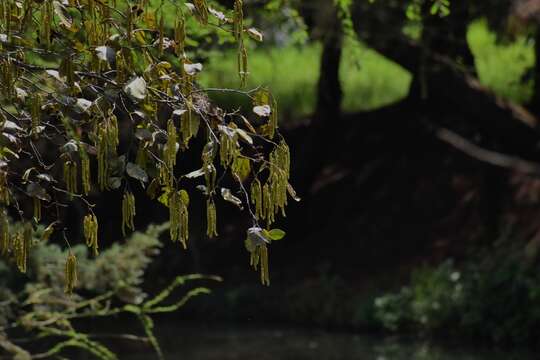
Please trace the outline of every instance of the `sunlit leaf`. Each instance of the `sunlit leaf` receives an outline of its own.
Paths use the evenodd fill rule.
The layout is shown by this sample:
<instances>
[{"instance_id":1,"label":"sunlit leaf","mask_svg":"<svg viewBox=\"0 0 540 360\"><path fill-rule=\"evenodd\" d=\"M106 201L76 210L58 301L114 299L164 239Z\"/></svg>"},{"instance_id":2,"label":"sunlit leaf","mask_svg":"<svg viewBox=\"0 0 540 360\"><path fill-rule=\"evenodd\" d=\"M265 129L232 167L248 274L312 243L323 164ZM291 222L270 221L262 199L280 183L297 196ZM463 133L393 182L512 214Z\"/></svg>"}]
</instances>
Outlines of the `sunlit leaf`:
<instances>
[{"instance_id":1,"label":"sunlit leaf","mask_svg":"<svg viewBox=\"0 0 540 360\"><path fill-rule=\"evenodd\" d=\"M225 200L237 206L241 209L243 209L242 202L240 199L232 194L230 189L226 188L222 188L221 190L221 194L224 200Z\"/></svg>"},{"instance_id":2,"label":"sunlit leaf","mask_svg":"<svg viewBox=\"0 0 540 360\"><path fill-rule=\"evenodd\" d=\"M262 42L263 40L263 34L258 30L254 28L248 28L247 31L250 37L257 41Z\"/></svg>"},{"instance_id":3,"label":"sunlit leaf","mask_svg":"<svg viewBox=\"0 0 540 360\"><path fill-rule=\"evenodd\" d=\"M141 77L134 77L129 83L124 86L124 92L133 99L137 101L141 101L145 99L147 95L147 85L145 80Z\"/></svg>"},{"instance_id":4,"label":"sunlit leaf","mask_svg":"<svg viewBox=\"0 0 540 360\"><path fill-rule=\"evenodd\" d=\"M191 76L195 75L203 70L203 65L200 63L196 63L194 64L184 64L183 66L186 73Z\"/></svg>"},{"instance_id":5,"label":"sunlit leaf","mask_svg":"<svg viewBox=\"0 0 540 360\"><path fill-rule=\"evenodd\" d=\"M133 178L139 180L143 182L148 182L148 176L146 172L139 165L129 162L126 166L126 173Z\"/></svg>"},{"instance_id":6,"label":"sunlit leaf","mask_svg":"<svg viewBox=\"0 0 540 360\"><path fill-rule=\"evenodd\" d=\"M271 109L269 105L259 105L261 106L257 106L253 107L253 112L259 116L264 117L269 117L271 114Z\"/></svg>"}]
</instances>

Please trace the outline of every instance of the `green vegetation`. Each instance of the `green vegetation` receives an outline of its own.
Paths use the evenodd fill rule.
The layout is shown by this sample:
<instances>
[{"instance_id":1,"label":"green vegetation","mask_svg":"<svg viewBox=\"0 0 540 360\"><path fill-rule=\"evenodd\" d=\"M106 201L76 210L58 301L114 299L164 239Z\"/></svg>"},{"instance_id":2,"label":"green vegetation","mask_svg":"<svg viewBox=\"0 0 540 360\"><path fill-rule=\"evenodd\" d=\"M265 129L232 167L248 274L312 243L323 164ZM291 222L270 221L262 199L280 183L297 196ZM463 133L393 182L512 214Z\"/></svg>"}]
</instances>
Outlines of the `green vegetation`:
<instances>
[{"instance_id":1,"label":"green vegetation","mask_svg":"<svg viewBox=\"0 0 540 360\"><path fill-rule=\"evenodd\" d=\"M192 298L210 292L206 287L191 288L178 298L174 290L195 280L220 280L219 278L191 275L177 277L169 286L152 298L143 289L143 279L146 269L159 253L162 245L158 236L168 229L169 224L157 226L151 226L144 232L134 232L124 244L117 243L102 252L98 258L94 259L85 245L77 245L69 250L63 250L58 245L48 242L44 227L40 227L34 232L31 242L33 249L29 256L27 276L23 278L9 262L0 259L0 347L16 359L49 358L57 356L70 348L91 353L98 359L115 360L119 357L99 341L95 335L82 331L85 319L102 319L127 314L139 320L141 333L145 333L146 337L139 337L136 332L132 335L134 339L150 343L161 359L161 349L153 333L153 315L176 311ZM73 253L78 260L77 273L79 292L72 295L65 294L65 277L69 275L64 270L66 258ZM22 347L17 345L3 334L7 331L30 337ZM20 223L13 223L12 230L24 226Z\"/></svg>"},{"instance_id":2,"label":"green vegetation","mask_svg":"<svg viewBox=\"0 0 540 360\"><path fill-rule=\"evenodd\" d=\"M268 85L273 91L277 99L282 119L297 120L313 113L316 99L316 85L319 74L321 46L317 43L308 43L302 46L270 47L260 47L251 52L250 67L251 75L247 87L255 87L261 84ZM379 108L398 101L406 96L411 82L411 75L398 65L372 50L358 43L347 41L343 49L342 63L340 69L342 85L344 93L343 108L345 112L367 111ZM524 79L526 72L535 64L533 44L524 37L520 37L514 41L499 42L495 33L489 31L485 21L479 20L471 24L468 33L468 42L475 57L477 70L481 83L503 97L522 103L531 98L533 81ZM239 83L235 71L234 53L231 51L219 56L209 56L208 62L209 71L201 74L200 83L206 87L238 88ZM240 106L246 109L249 105L242 96L231 96L227 94L212 94L212 98L224 107L232 108Z\"/></svg>"},{"instance_id":3,"label":"green vegetation","mask_svg":"<svg viewBox=\"0 0 540 360\"><path fill-rule=\"evenodd\" d=\"M533 82L531 78L527 80L526 73L533 68L535 63L534 50L534 42L523 36L519 37L513 41L498 41L497 35L489 31L485 20L479 20L471 24L467 38L471 49L475 57L476 66L479 78L483 84L502 96L520 103L524 103L531 98L533 89Z\"/></svg>"},{"instance_id":4,"label":"green vegetation","mask_svg":"<svg viewBox=\"0 0 540 360\"><path fill-rule=\"evenodd\" d=\"M313 113L315 105L317 81L319 74L321 46L317 44L307 44L303 46L260 48L253 51L250 57L250 68L252 73L247 87L254 87L260 84L269 85L277 99L282 118L297 120ZM372 110L392 103L406 96L410 81L410 75L399 66L366 47L356 44L348 43L344 48L341 70L342 87L345 95L343 106L346 111ZM238 88L238 80L233 70L235 66L232 52L222 58L213 55L209 59L209 71L201 75L201 85L206 86L217 85L224 88ZM223 95L213 95L213 99L223 106L231 107L240 106L250 106L247 102L242 103L242 97L234 97Z\"/></svg>"},{"instance_id":5,"label":"green vegetation","mask_svg":"<svg viewBox=\"0 0 540 360\"><path fill-rule=\"evenodd\" d=\"M525 344L534 342L540 332L540 307L538 301L540 297L540 272L534 267L527 267L516 253L508 256L509 252L501 249L499 254L491 258L456 266L450 260L438 266L419 269L412 274L410 284L399 291L382 296L375 300L375 319L389 331L420 332L431 335L438 334L465 336L494 343L505 344Z\"/></svg>"}]
</instances>

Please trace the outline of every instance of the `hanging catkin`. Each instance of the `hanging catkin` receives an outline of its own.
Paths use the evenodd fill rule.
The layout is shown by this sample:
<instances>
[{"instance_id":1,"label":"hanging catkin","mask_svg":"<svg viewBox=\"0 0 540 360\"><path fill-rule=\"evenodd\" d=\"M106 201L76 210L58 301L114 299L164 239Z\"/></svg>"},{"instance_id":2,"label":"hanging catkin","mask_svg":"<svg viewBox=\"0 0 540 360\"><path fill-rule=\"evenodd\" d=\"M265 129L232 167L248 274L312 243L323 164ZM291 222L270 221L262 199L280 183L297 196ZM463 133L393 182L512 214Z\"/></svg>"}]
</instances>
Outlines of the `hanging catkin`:
<instances>
[{"instance_id":1,"label":"hanging catkin","mask_svg":"<svg viewBox=\"0 0 540 360\"><path fill-rule=\"evenodd\" d=\"M176 163L176 155L177 137L177 133L176 128L172 119L170 119L167 124L167 143L165 151L165 161L168 168L171 173Z\"/></svg>"},{"instance_id":2,"label":"hanging catkin","mask_svg":"<svg viewBox=\"0 0 540 360\"><path fill-rule=\"evenodd\" d=\"M251 184L251 190L250 188L251 196L251 201L252 203L255 207L255 215L257 219L264 219L263 205L262 196L262 189L261 184L258 178L255 178Z\"/></svg>"},{"instance_id":3,"label":"hanging catkin","mask_svg":"<svg viewBox=\"0 0 540 360\"><path fill-rule=\"evenodd\" d=\"M70 160L64 162L63 174L63 178L65 183L67 192L74 194L77 193L77 165L74 161Z\"/></svg>"},{"instance_id":4,"label":"hanging catkin","mask_svg":"<svg viewBox=\"0 0 540 360\"><path fill-rule=\"evenodd\" d=\"M33 199L33 216L35 221L38 222L41 220L41 200L35 197Z\"/></svg>"},{"instance_id":5,"label":"hanging catkin","mask_svg":"<svg viewBox=\"0 0 540 360\"><path fill-rule=\"evenodd\" d=\"M187 243L189 235L188 213L189 197L188 193L184 190L175 191L170 195L169 200L170 224L170 236L172 241L174 242L179 240L182 244L184 248L187 248Z\"/></svg>"},{"instance_id":6,"label":"hanging catkin","mask_svg":"<svg viewBox=\"0 0 540 360\"><path fill-rule=\"evenodd\" d=\"M210 197L207 201L207 236L211 238L218 235L217 230L217 224L216 209L215 204L212 197Z\"/></svg>"},{"instance_id":7,"label":"hanging catkin","mask_svg":"<svg viewBox=\"0 0 540 360\"><path fill-rule=\"evenodd\" d=\"M39 94L35 94L32 98L31 105L31 132L34 138L35 139L36 139L38 135L40 122L41 112L41 98Z\"/></svg>"},{"instance_id":8,"label":"hanging catkin","mask_svg":"<svg viewBox=\"0 0 540 360\"><path fill-rule=\"evenodd\" d=\"M71 295L77 283L77 260L75 255L70 251L66 260L65 269L65 293Z\"/></svg>"},{"instance_id":9,"label":"hanging catkin","mask_svg":"<svg viewBox=\"0 0 540 360\"><path fill-rule=\"evenodd\" d=\"M263 186L262 193L262 210L264 214L264 218L266 219L268 227L269 226L275 221L274 214L274 206L272 202L272 199L269 185L267 183Z\"/></svg>"},{"instance_id":10,"label":"hanging catkin","mask_svg":"<svg viewBox=\"0 0 540 360\"><path fill-rule=\"evenodd\" d=\"M86 242L87 246L92 249L94 255L96 256L99 254L98 247L98 224L97 217L93 214L89 214L84 217L83 225L84 231L84 235Z\"/></svg>"},{"instance_id":11,"label":"hanging catkin","mask_svg":"<svg viewBox=\"0 0 540 360\"><path fill-rule=\"evenodd\" d=\"M17 267L21 273L26 273L27 267L27 261L30 247L32 239L32 228L31 224L25 223L22 228L14 234L13 245L13 249L15 260Z\"/></svg>"},{"instance_id":12,"label":"hanging catkin","mask_svg":"<svg viewBox=\"0 0 540 360\"><path fill-rule=\"evenodd\" d=\"M221 164L224 168L228 168L234 160L238 155L238 143L236 135L230 135L231 129L226 129L221 131L220 142L220 160Z\"/></svg>"},{"instance_id":13,"label":"hanging catkin","mask_svg":"<svg viewBox=\"0 0 540 360\"><path fill-rule=\"evenodd\" d=\"M196 18L198 19L201 24L206 25L208 22L208 6L206 0L194 0L194 4L197 14Z\"/></svg>"},{"instance_id":14,"label":"hanging catkin","mask_svg":"<svg viewBox=\"0 0 540 360\"><path fill-rule=\"evenodd\" d=\"M88 195L91 190L91 182L90 163L88 155L84 149L81 149L81 145L79 145L80 150L81 166L81 176L82 190L85 195Z\"/></svg>"},{"instance_id":15,"label":"hanging catkin","mask_svg":"<svg viewBox=\"0 0 540 360\"><path fill-rule=\"evenodd\" d=\"M267 246L263 244L258 246L260 261L260 266L261 284L269 286L270 284L269 274L268 255L268 250Z\"/></svg>"},{"instance_id":16,"label":"hanging catkin","mask_svg":"<svg viewBox=\"0 0 540 360\"><path fill-rule=\"evenodd\" d=\"M98 125L96 129L96 141L95 143L97 155L98 169L98 184L101 190L104 190L108 188L109 173L109 158L116 156L116 150L119 143L117 118L110 110L108 115L101 124Z\"/></svg>"},{"instance_id":17,"label":"hanging catkin","mask_svg":"<svg viewBox=\"0 0 540 360\"><path fill-rule=\"evenodd\" d=\"M124 193L122 203L122 233L125 237L126 233L126 228L127 228L133 231L135 227L134 226L134 217L136 214L135 203L135 199L132 193L128 191Z\"/></svg>"},{"instance_id":18,"label":"hanging catkin","mask_svg":"<svg viewBox=\"0 0 540 360\"><path fill-rule=\"evenodd\" d=\"M9 226L9 222L5 209L3 209L0 214L0 252L3 256L7 255L10 249L10 239Z\"/></svg>"},{"instance_id":19,"label":"hanging catkin","mask_svg":"<svg viewBox=\"0 0 540 360\"><path fill-rule=\"evenodd\" d=\"M176 55L180 58L184 56L185 39L186 35L185 30L185 22L183 14L182 14L178 16L177 17L177 22L175 28L175 45Z\"/></svg>"},{"instance_id":20,"label":"hanging catkin","mask_svg":"<svg viewBox=\"0 0 540 360\"><path fill-rule=\"evenodd\" d=\"M1 171L0 172L0 203L4 204L5 205L9 205L10 203L9 189L7 179L7 172Z\"/></svg>"}]
</instances>

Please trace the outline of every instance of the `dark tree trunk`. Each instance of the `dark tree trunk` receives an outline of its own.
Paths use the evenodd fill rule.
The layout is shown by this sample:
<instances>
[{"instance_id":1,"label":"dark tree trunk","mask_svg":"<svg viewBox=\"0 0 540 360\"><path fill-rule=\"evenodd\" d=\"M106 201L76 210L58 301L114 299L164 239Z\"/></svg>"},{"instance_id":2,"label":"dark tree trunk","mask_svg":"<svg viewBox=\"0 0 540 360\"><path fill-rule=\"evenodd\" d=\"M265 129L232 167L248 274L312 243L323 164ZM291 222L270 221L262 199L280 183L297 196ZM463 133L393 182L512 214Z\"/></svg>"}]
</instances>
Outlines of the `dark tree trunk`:
<instances>
[{"instance_id":1,"label":"dark tree trunk","mask_svg":"<svg viewBox=\"0 0 540 360\"><path fill-rule=\"evenodd\" d=\"M306 137L305 146L299 148L296 158L303 159L303 163L299 166L298 177L295 181L305 192L320 171L331 149L338 144L332 143L337 140L341 115L342 90L340 80L340 65L342 53L342 32L340 19L334 6L320 8L319 17L323 18L323 23L319 25L318 32L323 28L321 39L323 43L317 92L316 109Z\"/></svg>"}]
</instances>

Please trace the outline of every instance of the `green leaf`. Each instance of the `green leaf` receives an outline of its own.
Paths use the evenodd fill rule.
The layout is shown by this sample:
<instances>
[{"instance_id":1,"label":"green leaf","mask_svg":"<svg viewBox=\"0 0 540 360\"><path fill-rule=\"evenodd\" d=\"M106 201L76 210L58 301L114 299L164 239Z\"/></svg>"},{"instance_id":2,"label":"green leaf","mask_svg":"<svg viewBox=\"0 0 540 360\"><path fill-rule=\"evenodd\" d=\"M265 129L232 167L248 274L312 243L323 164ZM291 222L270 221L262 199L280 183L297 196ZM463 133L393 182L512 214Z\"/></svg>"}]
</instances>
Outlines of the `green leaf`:
<instances>
[{"instance_id":1,"label":"green leaf","mask_svg":"<svg viewBox=\"0 0 540 360\"><path fill-rule=\"evenodd\" d=\"M242 202L240 199L232 194L230 189L226 188L222 188L221 190L221 194L224 200L228 201L228 202L232 203L237 206L241 209L243 209Z\"/></svg>"},{"instance_id":2,"label":"green leaf","mask_svg":"<svg viewBox=\"0 0 540 360\"><path fill-rule=\"evenodd\" d=\"M30 182L27 187L26 192L29 196L37 198L44 201L51 201L51 197L50 196L42 186L35 182Z\"/></svg>"},{"instance_id":3,"label":"green leaf","mask_svg":"<svg viewBox=\"0 0 540 360\"><path fill-rule=\"evenodd\" d=\"M124 88L124 92L134 100L137 101L141 101L145 99L147 95L147 85L145 80L141 77L134 77Z\"/></svg>"},{"instance_id":4,"label":"green leaf","mask_svg":"<svg viewBox=\"0 0 540 360\"><path fill-rule=\"evenodd\" d=\"M283 230L279 229L273 229L267 232L271 240L276 241L280 240L284 238L286 234Z\"/></svg>"},{"instance_id":5,"label":"green leaf","mask_svg":"<svg viewBox=\"0 0 540 360\"><path fill-rule=\"evenodd\" d=\"M133 178L134 178L143 182L148 182L148 176L146 172L138 165L131 162L127 164L126 169L127 174Z\"/></svg>"}]
</instances>

